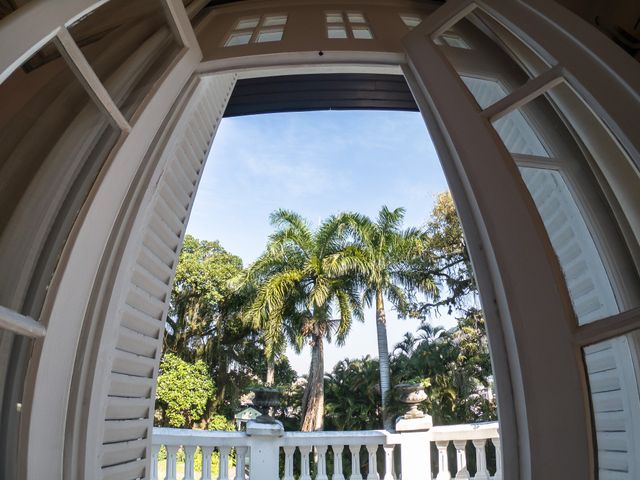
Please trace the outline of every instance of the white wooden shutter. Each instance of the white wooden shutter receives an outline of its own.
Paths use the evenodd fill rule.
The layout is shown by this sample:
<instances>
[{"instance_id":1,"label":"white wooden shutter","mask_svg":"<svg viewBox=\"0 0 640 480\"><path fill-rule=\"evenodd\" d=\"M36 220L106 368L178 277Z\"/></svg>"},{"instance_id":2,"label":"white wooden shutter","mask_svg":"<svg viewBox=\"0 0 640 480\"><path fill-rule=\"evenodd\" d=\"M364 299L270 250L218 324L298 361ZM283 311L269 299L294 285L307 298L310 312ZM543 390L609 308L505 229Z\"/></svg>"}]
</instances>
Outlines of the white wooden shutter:
<instances>
[{"instance_id":1,"label":"white wooden shutter","mask_svg":"<svg viewBox=\"0 0 640 480\"><path fill-rule=\"evenodd\" d=\"M182 118L166 143L164 166L150 201L141 213L142 221L139 226L138 235L131 234L138 244L126 246L136 250L135 261L129 263L127 285L119 301L117 336L111 354L111 367L105 392L102 438L95 440L100 442L98 464L100 469L99 478L128 480L147 477L154 408L155 385L161 353L164 328L174 273L186 226L208 151L234 85L236 75L224 74L202 78L184 111Z\"/></svg>"},{"instance_id":2,"label":"white wooden shutter","mask_svg":"<svg viewBox=\"0 0 640 480\"><path fill-rule=\"evenodd\" d=\"M640 419L640 400L638 396L637 383L628 337L622 336L584 348L584 352L590 386L598 452L599 480L628 480L637 479L639 474L637 462L640 446L634 435L637 430Z\"/></svg>"}]
</instances>

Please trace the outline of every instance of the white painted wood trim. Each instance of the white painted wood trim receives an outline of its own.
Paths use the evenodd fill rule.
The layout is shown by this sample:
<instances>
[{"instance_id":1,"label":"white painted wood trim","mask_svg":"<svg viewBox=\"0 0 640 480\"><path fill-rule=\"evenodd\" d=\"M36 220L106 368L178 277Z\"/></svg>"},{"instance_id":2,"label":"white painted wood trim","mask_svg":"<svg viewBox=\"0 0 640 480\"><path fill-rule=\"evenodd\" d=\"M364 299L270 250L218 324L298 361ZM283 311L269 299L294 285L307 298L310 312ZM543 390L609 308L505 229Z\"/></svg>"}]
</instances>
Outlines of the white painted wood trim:
<instances>
[{"instance_id":1,"label":"white painted wood trim","mask_svg":"<svg viewBox=\"0 0 640 480\"><path fill-rule=\"evenodd\" d=\"M489 267L489 273L496 297L487 299L480 284L483 307L488 308L497 302L508 359L517 428L515 437L504 434L505 477L520 478L572 477L593 478L593 461L590 428L585 420L589 418L588 394L581 378L582 365L572 341L572 333L575 322L570 300L557 259L529 194L512 159L454 71L429 38L468 5L465 1L449 1L425 20L404 39L410 67L447 142L449 154L472 207ZM570 464L553 460L560 449L575 460ZM540 362L539 345L544 345L545 362ZM547 431L546 425L554 425L554 432ZM489 341L493 332L488 323ZM555 365L552 373L545 365ZM545 420L538 415L545 411Z\"/></svg>"},{"instance_id":2,"label":"white painted wood trim","mask_svg":"<svg viewBox=\"0 0 640 480\"><path fill-rule=\"evenodd\" d=\"M0 64L0 84L4 81L11 73L47 43L54 38L59 28L70 24L108 1L109 0L66 0L62 2L54 2L47 0L34 0L0 21Z\"/></svg>"},{"instance_id":3,"label":"white painted wood trim","mask_svg":"<svg viewBox=\"0 0 640 480\"><path fill-rule=\"evenodd\" d=\"M509 114L563 81L562 70L561 66L555 66L545 72L539 76L531 79L521 87L510 93L506 96L492 105L482 111L482 116L493 122Z\"/></svg>"},{"instance_id":4,"label":"white painted wood trim","mask_svg":"<svg viewBox=\"0 0 640 480\"><path fill-rule=\"evenodd\" d=\"M200 52L200 47L190 21L188 13L185 9L183 2L179 0L161 0L169 13L170 20L181 41L182 45L195 51Z\"/></svg>"},{"instance_id":5,"label":"white painted wood trim","mask_svg":"<svg viewBox=\"0 0 640 480\"><path fill-rule=\"evenodd\" d=\"M3 306L0 306L0 329L8 330L14 333L32 338L41 338L45 336L46 332L46 328L31 317L25 316Z\"/></svg>"},{"instance_id":6,"label":"white painted wood trim","mask_svg":"<svg viewBox=\"0 0 640 480\"><path fill-rule=\"evenodd\" d=\"M128 122L124 117L100 80L90 65L66 28L62 27L57 31L55 39L57 46L71 69L86 91L103 113L105 113L111 120L115 127L127 133L132 129Z\"/></svg>"}]
</instances>

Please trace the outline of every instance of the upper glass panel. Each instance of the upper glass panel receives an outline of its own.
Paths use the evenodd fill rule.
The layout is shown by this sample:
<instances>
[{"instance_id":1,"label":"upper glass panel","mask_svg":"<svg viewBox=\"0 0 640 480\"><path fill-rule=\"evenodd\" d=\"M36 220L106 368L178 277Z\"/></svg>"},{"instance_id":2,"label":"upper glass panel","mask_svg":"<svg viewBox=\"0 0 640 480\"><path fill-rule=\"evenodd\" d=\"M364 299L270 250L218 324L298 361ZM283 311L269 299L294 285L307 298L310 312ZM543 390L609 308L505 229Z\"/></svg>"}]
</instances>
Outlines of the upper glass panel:
<instances>
[{"instance_id":1,"label":"upper glass panel","mask_svg":"<svg viewBox=\"0 0 640 480\"><path fill-rule=\"evenodd\" d=\"M225 47L240 45L247 45L250 41L252 36L252 32L235 32L230 34L225 43Z\"/></svg>"},{"instance_id":2,"label":"upper glass panel","mask_svg":"<svg viewBox=\"0 0 640 480\"><path fill-rule=\"evenodd\" d=\"M401 14L400 17L404 24L410 29L412 29L419 25L422 21L422 17L420 15L414 14Z\"/></svg>"},{"instance_id":3,"label":"upper glass panel","mask_svg":"<svg viewBox=\"0 0 640 480\"><path fill-rule=\"evenodd\" d=\"M558 113L563 109L575 112L574 106L579 98L563 83L492 123L498 134L518 165L524 181L534 201L561 266L579 325L589 323L640 305L640 281L638 273L638 259L631 253L638 248L633 233L625 230L626 222L620 223L622 213L613 190L609 187L597 165L606 153L608 160L623 153L618 149L589 149L574 127L567 124L565 116ZM491 87L486 80L473 79L465 81L482 106L483 96L499 95L499 85ZM590 123L589 141L593 142L595 124ZM582 112L593 120L593 113ZM634 180L638 186L638 175Z\"/></svg>"},{"instance_id":4,"label":"upper glass panel","mask_svg":"<svg viewBox=\"0 0 640 480\"><path fill-rule=\"evenodd\" d=\"M326 15L326 22L329 23L344 23L344 19L342 13L340 12L327 12Z\"/></svg>"},{"instance_id":5,"label":"upper glass panel","mask_svg":"<svg viewBox=\"0 0 640 480\"><path fill-rule=\"evenodd\" d=\"M373 39L373 34L365 16L363 12L349 11L343 12L325 12L326 24L327 38L334 39L345 39L349 38L356 39L364 39L366 40Z\"/></svg>"},{"instance_id":6,"label":"upper glass panel","mask_svg":"<svg viewBox=\"0 0 640 480\"><path fill-rule=\"evenodd\" d=\"M544 71L548 66L518 38L500 24L477 8L473 13L462 19L440 35L434 38L434 42L439 45L442 53L462 78L482 108L487 107L526 83L529 79ZM475 78L494 82L500 86L500 91L494 89L493 95L479 99L467 80Z\"/></svg>"},{"instance_id":7,"label":"upper glass panel","mask_svg":"<svg viewBox=\"0 0 640 480\"><path fill-rule=\"evenodd\" d=\"M353 28L352 26L352 32L355 39L372 39L373 37L371 30L366 26L357 26L359 27L354 26Z\"/></svg>"},{"instance_id":8,"label":"upper glass panel","mask_svg":"<svg viewBox=\"0 0 640 480\"><path fill-rule=\"evenodd\" d=\"M260 19L259 17L253 17L249 18L239 19L235 27L236 30L251 29L252 29L258 26ZM286 18L285 16L285 20L286 22Z\"/></svg>"},{"instance_id":9,"label":"upper glass panel","mask_svg":"<svg viewBox=\"0 0 640 480\"><path fill-rule=\"evenodd\" d=\"M359 12L347 12L347 17L349 22L352 23L367 23L367 22L363 13Z\"/></svg>"},{"instance_id":10,"label":"upper glass panel","mask_svg":"<svg viewBox=\"0 0 640 480\"><path fill-rule=\"evenodd\" d=\"M182 47L172 20L167 17L166 11L160 0L136 0L134 9L130 0L110 0L69 27L69 32L82 51L91 66L127 119L131 119L139 106L150 91L155 83L177 57Z\"/></svg>"},{"instance_id":11,"label":"upper glass panel","mask_svg":"<svg viewBox=\"0 0 640 480\"><path fill-rule=\"evenodd\" d=\"M272 26L277 26L286 25L288 16L285 14L281 15L266 15L262 24L263 27Z\"/></svg>"},{"instance_id":12,"label":"upper glass panel","mask_svg":"<svg viewBox=\"0 0 640 480\"><path fill-rule=\"evenodd\" d=\"M270 14L268 15L242 18L237 21L235 29L227 37L224 44L225 47L229 47L245 45L252 43L261 43L276 42L282 40L284 33L284 28L288 19L288 14Z\"/></svg>"},{"instance_id":13,"label":"upper glass panel","mask_svg":"<svg viewBox=\"0 0 640 480\"><path fill-rule=\"evenodd\" d=\"M256 40L257 43L271 42L276 41L280 41L283 36L283 29L279 28L281 29L277 29L261 30L258 34Z\"/></svg>"}]
</instances>

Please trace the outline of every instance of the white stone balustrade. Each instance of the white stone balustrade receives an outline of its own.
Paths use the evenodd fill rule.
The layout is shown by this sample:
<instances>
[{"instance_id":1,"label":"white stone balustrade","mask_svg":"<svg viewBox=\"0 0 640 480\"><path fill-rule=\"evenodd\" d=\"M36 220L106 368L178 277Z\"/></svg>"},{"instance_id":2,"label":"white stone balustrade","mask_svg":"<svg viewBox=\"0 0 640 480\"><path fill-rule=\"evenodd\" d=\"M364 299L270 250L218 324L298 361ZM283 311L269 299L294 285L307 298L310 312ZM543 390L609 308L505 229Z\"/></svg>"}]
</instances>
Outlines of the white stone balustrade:
<instances>
[{"instance_id":1,"label":"white stone balustrade","mask_svg":"<svg viewBox=\"0 0 640 480\"><path fill-rule=\"evenodd\" d=\"M498 422L486 422L488 423L471 424L433 427L429 432L429 440L435 442L438 452L438 473L435 480L463 479L468 480L503 480L501 448L499 438ZM495 446L495 474L491 477L487 463L487 449L489 441ZM470 442L473 446L475 451L475 463L476 469L475 474L471 475L468 469L467 447ZM448 447L452 443L456 452L456 464L452 470L449 464ZM455 476L451 476L451 470L456 471Z\"/></svg>"},{"instance_id":2,"label":"white stone balustrade","mask_svg":"<svg viewBox=\"0 0 640 480\"><path fill-rule=\"evenodd\" d=\"M420 480L434 477L430 472L437 471L436 480L462 479L467 480L503 480L501 465L501 449L497 422L448 426L436 426L427 431L405 431L398 433L380 431L326 432L284 432L277 428L272 431L252 428L250 422L248 432L229 432L154 428L150 480L193 480L200 477L194 473L195 455L202 455L202 480L212 480L211 463L212 452L216 449L220 455L219 480L275 480L279 474L283 480L371 480ZM167 447L166 477L158 478L157 459L161 446ZM491 477L487 464L487 448L490 441L495 447L496 464L490 467L496 472ZM180 448L185 453L184 474L177 478L176 459ZM236 466L233 478L229 478L229 459L233 448L236 453ZM439 457L435 465L431 465L431 443L435 444ZM448 451L450 444L456 449L455 464L450 464ZM472 444L475 454L472 462L466 455ZM476 466L472 476L469 470L469 463ZM247 454L251 459L250 465L244 465ZM352 473L345 478L345 471ZM360 462L366 458L366 465ZM200 446L200 453L195 452ZM283 469L277 474L279 467Z\"/></svg>"}]
</instances>

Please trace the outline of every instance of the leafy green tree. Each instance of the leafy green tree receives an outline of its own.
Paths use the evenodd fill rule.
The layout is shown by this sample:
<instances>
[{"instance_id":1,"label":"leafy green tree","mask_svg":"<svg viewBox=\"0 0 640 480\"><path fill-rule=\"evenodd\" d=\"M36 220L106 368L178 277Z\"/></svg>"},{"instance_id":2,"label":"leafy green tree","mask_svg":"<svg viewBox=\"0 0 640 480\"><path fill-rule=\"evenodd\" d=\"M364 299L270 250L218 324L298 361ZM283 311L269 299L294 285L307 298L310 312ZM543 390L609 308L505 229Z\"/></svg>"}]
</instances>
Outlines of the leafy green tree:
<instances>
[{"instance_id":1,"label":"leafy green tree","mask_svg":"<svg viewBox=\"0 0 640 480\"><path fill-rule=\"evenodd\" d=\"M469 310L464 316L458 319L458 326L448 331L440 331L439 336L422 336L412 351L408 354L401 348L396 349L396 354L392 360L392 375L395 383L414 382L421 382L429 396L422 405L433 417L436 424L454 424L496 419L495 404L492 398L485 393L492 387L492 373L483 318L478 310ZM405 407L395 403L392 408L398 415Z\"/></svg>"},{"instance_id":2,"label":"leafy green tree","mask_svg":"<svg viewBox=\"0 0 640 480\"><path fill-rule=\"evenodd\" d=\"M248 280L257 286L255 297L245 313L247 321L264 332L266 358L288 341L299 350L305 341L311 346L311 361L307 383L302 402L302 432L323 429L324 401L324 341L335 339L338 344L342 344L350 328L353 318L362 319L362 308L359 300L358 289L353 277L347 274L355 260L346 246L343 233L343 226L336 217L330 217L315 230L298 214L285 210L278 210L271 215L271 223L277 229L270 237L266 250L250 268Z\"/></svg>"},{"instance_id":3,"label":"leafy green tree","mask_svg":"<svg viewBox=\"0 0 640 480\"><path fill-rule=\"evenodd\" d=\"M221 318L221 314L232 293L228 282L242 271L242 262L240 258L227 252L217 241L199 240L187 234L179 257L172 292L166 332L164 340L164 350L174 353L185 359L194 359L198 354L199 350L210 338L215 328L221 326L215 321Z\"/></svg>"},{"instance_id":4,"label":"leafy green tree","mask_svg":"<svg viewBox=\"0 0 640 480\"><path fill-rule=\"evenodd\" d=\"M160 367L160 373L158 377L156 393L156 403L161 415L161 424L177 428L190 427L196 422L201 420L206 411L207 403L214 392L214 384L208 373L207 366L203 361L199 360L194 363L189 363L170 353L163 355Z\"/></svg>"},{"instance_id":5,"label":"leafy green tree","mask_svg":"<svg viewBox=\"0 0 640 480\"><path fill-rule=\"evenodd\" d=\"M420 318L425 318L445 307L450 315L455 311L463 311L474 304L477 289L461 224L452 198L449 192L443 192L438 195L434 206L424 229L424 234L419 245L419 251L410 260L408 269L417 284L428 282L432 287L428 296L417 298L412 294L409 315Z\"/></svg>"},{"instance_id":6,"label":"leafy green tree","mask_svg":"<svg viewBox=\"0 0 640 480\"><path fill-rule=\"evenodd\" d=\"M342 431L359 430L365 430L378 428L382 419L379 384L379 362L367 356L360 359L351 360L347 359L341 361L336 364L331 373L325 374L326 416L326 421L329 429Z\"/></svg>"},{"instance_id":7,"label":"leafy green tree","mask_svg":"<svg viewBox=\"0 0 640 480\"><path fill-rule=\"evenodd\" d=\"M203 418L202 428L207 428L208 421L216 414L223 414L230 419L240 406L240 399L250 385L255 383L257 377L263 377L266 368L264 360L264 344L261 333L243 322L241 312L249 300L251 292L237 289L233 281L244 274L241 259L227 251L216 241L199 240L187 234L177 265L164 341L164 352L172 353L189 362L203 360L217 387L213 396L207 404L207 413ZM291 368L286 357L282 356L275 367L277 378L284 382L289 381L295 374Z\"/></svg>"}]
</instances>

